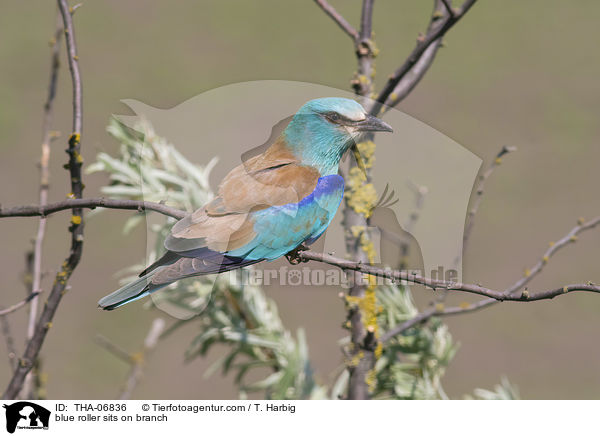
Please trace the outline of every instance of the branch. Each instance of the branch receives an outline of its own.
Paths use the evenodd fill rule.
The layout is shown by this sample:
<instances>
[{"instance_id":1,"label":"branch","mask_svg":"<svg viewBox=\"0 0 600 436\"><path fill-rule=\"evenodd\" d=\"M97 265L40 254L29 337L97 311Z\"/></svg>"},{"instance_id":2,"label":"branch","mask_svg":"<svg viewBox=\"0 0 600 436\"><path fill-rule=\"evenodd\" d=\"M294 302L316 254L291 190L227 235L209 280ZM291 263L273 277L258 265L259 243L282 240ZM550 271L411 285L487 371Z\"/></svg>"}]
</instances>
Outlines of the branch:
<instances>
[{"instance_id":1,"label":"branch","mask_svg":"<svg viewBox=\"0 0 600 436\"><path fill-rule=\"evenodd\" d=\"M67 281L78 264L81 257L83 244L83 222L81 209L73 209L72 213L70 230L71 236L71 246L69 255L62 265L61 270L56 277L50 294L38 321L32 338L28 342L23 357L19 360L19 364L4 394L3 399L13 399L17 397L22 388L26 376L32 368L38 356L59 304L66 289ZM73 131L70 137L67 152L69 156L68 168L70 173L71 185L71 192L75 198L81 198L83 189L81 178L81 171L82 159L80 153L80 145L82 126L82 89L73 23L67 0L58 0L58 5L63 21L69 67L71 75L73 90Z\"/></svg>"},{"instance_id":2,"label":"branch","mask_svg":"<svg viewBox=\"0 0 600 436\"><path fill-rule=\"evenodd\" d=\"M362 7L359 35L356 41L356 54L358 62L358 70L350 84L358 96L367 97L371 95L373 88L373 63L375 55L375 50L372 38L372 17L374 4L374 0L363 0ZM364 97L362 105L368 106L368 100Z\"/></svg>"},{"instance_id":3,"label":"branch","mask_svg":"<svg viewBox=\"0 0 600 436\"><path fill-rule=\"evenodd\" d=\"M516 150L516 147L504 146L502 148L488 168L479 178L479 182L476 188L476 197L473 203L473 205L467 216L467 221L463 237L463 254L466 249L467 243L474 224L474 219L481 203L484 192L485 184L487 180L498 166L502 163L503 156Z\"/></svg>"},{"instance_id":4,"label":"branch","mask_svg":"<svg viewBox=\"0 0 600 436\"><path fill-rule=\"evenodd\" d=\"M151 202L134 200L128 200L108 199L100 197L101 198L85 198L66 200L59 202L48 204L44 206L38 205L18 206L10 208L4 208L0 207L0 218L9 217L46 216L64 210L82 208L94 209L97 207L113 209L122 209L142 211L150 210L179 219L184 217L188 214L184 211L167 206L163 204Z\"/></svg>"},{"instance_id":5,"label":"branch","mask_svg":"<svg viewBox=\"0 0 600 436\"><path fill-rule=\"evenodd\" d=\"M450 16L454 16L456 13L456 11L452 8L451 3L452 0L441 0L446 10L450 15Z\"/></svg>"},{"instance_id":6,"label":"branch","mask_svg":"<svg viewBox=\"0 0 600 436\"><path fill-rule=\"evenodd\" d=\"M361 15L360 32L360 38L364 40L365 39L370 39L372 34L372 16L373 12L374 0L363 0Z\"/></svg>"},{"instance_id":7,"label":"branch","mask_svg":"<svg viewBox=\"0 0 600 436\"><path fill-rule=\"evenodd\" d=\"M2 317L16 311L17 310L24 306L29 302L31 301L41 293L41 291L35 291L31 293L26 297L26 298L6 308L0 309L0 317Z\"/></svg>"},{"instance_id":8,"label":"branch","mask_svg":"<svg viewBox=\"0 0 600 436\"><path fill-rule=\"evenodd\" d=\"M336 24L349 36L355 41L357 41L359 37L358 33L354 27L347 22L344 17L340 14L325 0L314 0L317 4L329 17L333 19Z\"/></svg>"},{"instance_id":9,"label":"branch","mask_svg":"<svg viewBox=\"0 0 600 436\"><path fill-rule=\"evenodd\" d=\"M435 307L420 313L412 319L408 320L401 324L389 330L380 336L380 340L382 344L386 342L397 335L413 327L418 324L422 323L428 320L432 317L438 313Z\"/></svg>"},{"instance_id":10,"label":"branch","mask_svg":"<svg viewBox=\"0 0 600 436\"><path fill-rule=\"evenodd\" d=\"M59 68L60 42L63 27L58 13L56 19L56 29L51 42L51 60L50 77L46 102L45 101L42 129L42 137L40 167L39 201L41 206L47 205L49 186L49 166L51 133L50 129L52 125L54 101L56 93ZM34 245L33 260L33 268L31 290L36 291L41 289L42 264L42 251L46 228L46 218L42 216L39 221ZM38 313L38 299L34 296L31 300L27 328L26 339L30 341L34 334L36 321ZM24 398L30 398L33 382L30 373L25 380L24 393Z\"/></svg>"},{"instance_id":11,"label":"branch","mask_svg":"<svg viewBox=\"0 0 600 436\"><path fill-rule=\"evenodd\" d=\"M0 316L0 321L2 333L5 339L9 364L10 369L12 374L16 370L17 364L16 360L17 354L11 329L8 319L4 316Z\"/></svg>"},{"instance_id":12,"label":"branch","mask_svg":"<svg viewBox=\"0 0 600 436\"><path fill-rule=\"evenodd\" d=\"M98 334L95 338L95 343L109 352L116 357L128 364L133 364L134 360L132 359L131 354L118 345L113 342L109 339L102 335Z\"/></svg>"},{"instance_id":13,"label":"branch","mask_svg":"<svg viewBox=\"0 0 600 436\"><path fill-rule=\"evenodd\" d=\"M551 242L549 247L543 254L539 261L531 268L526 270L525 276L521 278L503 292L503 294L512 296L532 280L535 276L539 274L552 256L560 249L577 240L577 235L582 232L591 229L600 224L600 216L586 222L580 219L577 225L561 239L555 243ZM390 330L383 335L381 339L384 342L412 327L417 324L424 322L434 316L439 317L464 314L476 311L497 303L502 300L490 297L471 304L467 303L454 307L444 308L442 304L421 313L414 318ZM546 298L552 298L557 295L570 292L578 289L573 288L579 285L572 285L561 288L562 291L555 295L548 291L534 295L545 298L539 298L517 299L513 301L534 301ZM583 286L598 288L590 282ZM588 291L598 292L597 290L587 289L579 289Z\"/></svg>"},{"instance_id":14,"label":"branch","mask_svg":"<svg viewBox=\"0 0 600 436\"><path fill-rule=\"evenodd\" d=\"M369 112L373 115L378 115L382 107L386 102L400 82L417 64L430 46L436 41L442 38L446 33L451 28L466 14L477 0L466 0L461 7L453 10L455 14L449 15L443 19L440 25L432 25L426 35L418 39L417 45L403 63L390 77L377 97L375 103ZM416 75L417 82L422 76ZM421 64L421 69L425 66Z\"/></svg>"},{"instance_id":15,"label":"branch","mask_svg":"<svg viewBox=\"0 0 600 436\"><path fill-rule=\"evenodd\" d=\"M130 398L135 388L143 376L143 370L145 361L148 356L155 347L165 327L165 321L160 318L156 318L153 322L145 340L143 350L132 355L133 364L129 376L118 400L126 400Z\"/></svg>"},{"instance_id":16,"label":"branch","mask_svg":"<svg viewBox=\"0 0 600 436\"><path fill-rule=\"evenodd\" d=\"M432 64L434 60L438 50L442 45L442 38L440 37L432 42L426 49L417 61L406 74L405 74L394 88L385 104L382 112L386 112L391 108L397 105L408 96L425 75ZM434 31L443 21L443 19L448 17L447 10L442 9L441 0L434 0L434 5L433 12L427 30L428 33Z\"/></svg>"},{"instance_id":17,"label":"branch","mask_svg":"<svg viewBox=\"0 0 600 436\"><path fill-rule=\"evenodd\" d=\"M298 252L299 259L317 261L338 267L344 270L356 271L373 276L385 278L396 281L404 281L421 285L434 289L443 289L459 291L487 297L499 301L510 301L527 302L553 298L560 295L577 291L595 292L600 294L600 287L590 282L586 284L571 284L558 288L539 291L534 293L524 290L519 294L515 296L515 290L519 290L520 286L516 288L514 286L505 291L500 291L487 288L479 284L462 283L429 278L406 271L386 269L367 264L339 258L326 254L307 251ZM594 226L600 222L600 217L595 219ZM527 283L522 279L516 285L522 282Z\"/></svg>"},{"instance_id":18,"label":"branch","mask_svg":"<svg viewBox=\"0 0 600 436\"><path fill-rule=\"evenodd\" d=\"M372 345L374 337L374 332L369 331L363 319L363 313L357 306L347 308L347 319L350 325L352 348L351 352L355 358L350 360L358 363L348 365L349 375L347 399L369 399L369 388L367 384L367 374L373 367L376 359ZM374 0L363 0L362 7L359 34L356 42L357 72L351 84L356 94L364 99L362 104L366 104L367 98L372 93L373 85L373 63L375 55L374 45L372 39L372 21ZM366 216L354 210L349 202L348 196L345 201L343 213L343 224L345 231L345 238L346 252L351 258L368 262L368 255L362 248L360 243L361 238L351 231L357 228L367 229L367 221ZM353 286L348 292L349 296L356 298L365 298L367 287L361 284L360 273L353 273ZM365 176L368 182L371 176L367 169ZM357 147L355 147L356 156L360 155ZM352 191L350 196L356 195Z\"/></svg>"},{"instance_id":19,"label":"branch","mask_svg":"<svg viewBox=\"0 0 600 436\"><path fill-rule=\"evenodd\" d=\"M164 319L157 318L153 322L145 339L143 349L136 353L130 353L125 350L107 338L101 335L97 335L95 339L96 343L118 358L131 366L130 373L119 397L120 400L125 400L130 398L133 391L143 375L143 369L145 361L150 352L154 349L157 343L164 331L165 323Z\"/></svg>"}]
</instances>

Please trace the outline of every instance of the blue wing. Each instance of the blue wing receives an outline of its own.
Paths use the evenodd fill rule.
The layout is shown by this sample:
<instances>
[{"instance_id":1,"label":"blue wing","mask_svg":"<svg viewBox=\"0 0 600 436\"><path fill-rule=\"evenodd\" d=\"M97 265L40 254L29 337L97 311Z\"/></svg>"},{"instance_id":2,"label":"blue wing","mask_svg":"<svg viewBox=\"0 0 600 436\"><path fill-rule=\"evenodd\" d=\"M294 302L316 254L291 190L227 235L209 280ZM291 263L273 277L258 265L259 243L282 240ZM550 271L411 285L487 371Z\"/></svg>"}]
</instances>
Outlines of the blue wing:
<instances>
[{"instance_id":1,"label":"blue wing","mask_svg":"<svg viewBox=\"0 0 600 436\"><path fill-rule=\"evenodd\" d=\"M256 236L247 244L237 249L226 253L231 256L242 257L246 259L262 259L273 260L280 257L304 243L312 243L322 234L332 221L343 197L344 187L344 179L338 175L329 175L319 178L314 191L297 203L292 203L280 206L274 206L251 213L254 224L254 232Z\"/></svg>"}]
</instances>

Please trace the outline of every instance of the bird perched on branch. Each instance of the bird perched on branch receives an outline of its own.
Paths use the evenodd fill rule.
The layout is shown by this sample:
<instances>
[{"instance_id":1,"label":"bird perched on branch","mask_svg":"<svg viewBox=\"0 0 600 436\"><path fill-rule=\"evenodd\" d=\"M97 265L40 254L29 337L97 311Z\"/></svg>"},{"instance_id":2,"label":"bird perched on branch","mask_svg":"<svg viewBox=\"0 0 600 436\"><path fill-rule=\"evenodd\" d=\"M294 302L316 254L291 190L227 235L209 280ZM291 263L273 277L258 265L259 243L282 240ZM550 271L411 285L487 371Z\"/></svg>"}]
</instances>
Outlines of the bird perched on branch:
<instances>
[{"instance_id":1,"label":"bird perched on branch","mask_svg":"<svg viewBox=\"0 0 600 436\"><path fill-rule=\"evenodd\" d=\"M234 168L219 185L218 194L212 201L176 223L164 243L167 252L140 274L140 278L99 300L99 306L108 311L140 298L183 278L228 271L266 260L274 260L292 252L303 244L310 245L324 232L334 217L343 196L344 180L338 173L340 159L349 148L354 146L365 132L393 131L389 125L377 118L368 114L361 105L353 100L341 98L324 98L309 101L302 106L276 141L265 151Z\"/></svg>"}]
</instances>

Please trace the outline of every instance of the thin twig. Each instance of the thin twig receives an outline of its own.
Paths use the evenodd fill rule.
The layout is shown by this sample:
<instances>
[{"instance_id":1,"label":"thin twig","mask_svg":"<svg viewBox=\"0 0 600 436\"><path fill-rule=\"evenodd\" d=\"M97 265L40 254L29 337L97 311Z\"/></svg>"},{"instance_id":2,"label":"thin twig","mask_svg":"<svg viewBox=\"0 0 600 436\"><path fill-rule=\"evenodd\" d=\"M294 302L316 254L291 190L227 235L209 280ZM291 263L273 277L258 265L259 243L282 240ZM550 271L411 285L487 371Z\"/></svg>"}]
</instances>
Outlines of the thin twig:
<instances>
[{"instance_id":1,"label":"thin twig","mask_svg":"<svg viewBox=\"0 0 600 436\"><path fill-rule=\"evenodd\" d=\"M16 357L17 359L17 354L13 335L12 334L10 324L7 317L3 316L0 316L0 321L2 332L3 337L4 335L7 350L7 354L10 368L12 373L16 370L17 364Z\"/></svg>"},{"instance_id":2,"label":"thin twig","mask_svg":"<svg viewBox=\"0 0 600 436\"><path fill-rule=\"evenodd\" d=\"M386 103L396 87L399 83L411 70L421 58L429 46L442 37L467 13L477 0L465 0L461 7L456 9L454 15L449 16L439 25L435 26L424 36L418 39L417 45L403 63L390 77L378 95L375 103L370 110L371 115L378 115L382 107Z\"/></svg>"},{"instance_id":3,"label":"thin twig","mask_svg":"<svg viewBox=\"0 0 600 436\"><path fill-rule=\"evenodd\" d=\"M456 12L454 10L451 4L451 0L441 0L441 1L443 4L448 13L452 16L454 16Z\"/></svg>"},{"instance_id":4,"label":"thin twig","mask_svg":"<svg viewBox=\"0 0 600 436\"><path fill-rule=\"evenodd\" d=\"M121 347L113 342L109 339L102 335L98 334L94 339L95 343L108 351L116 357L128 364L132 364L135 362L129 353Z\"/></svg>"},{"instance_id":5,"label":"thin twig","mask_svg":"<svg viewBox=\"0 0 600 436\"><path fill-rule=\"evenodd\" d=\"M128 378L120 395L119 400L126 400L130 398L135 388L143 376L143 371L145 362L157 343L165 326L165 321L160 318L156 318L153 322L145 340L143 350L133 355L132 356L134 362L131 368Z\"/></svg>"},{"instance_id":6,"label":"thin twig","mask_svg":"<svg viewBox=\"0 0 600 436\"><path fill-rule=\"evenodd\" d=\"M464 292L487 297L499 301L510 301L527 302L553 298L560 295L577 291L600 292L600 286L590 282L586 284L570 284L557 288L531 292L520 288L531 279L532 273L520 280L516 284L504 291L500 291L487 288L479 284L473 284L428 278L413 272L380 268L372 265L339 258L323 253L318 253L307 250L298 252L299 259L317 261L338 267L345 270L358 271L364 274L385 278L396 281L404 281L421 285L434 289L444 289ZM600 223L600 216L592 220L576 228L590 228ZM548 251L555 252L557 248L553 247ZM544 259L551 255L545 254ZM516 291L521 291L517 296Z\"/></svg>"},{"instance_id":7,"label":"thin twig","mask_svg":"<svg viewBox=\"0 0 600 436\"><path fill-rule=\"evenodd\" d=\"M80 208L86 208L93 209L99 207L103 208L118 209L136 210L140 211L151 210L179 219L185 217L187 212L167 206L163 204L144 201L132 200L128 200L108 199L100 197L101 198L83 198L66 200L41 206L37 205L20 206L9 208L4 208L0 207L0 218L5 217L34 216L46 216L64 210Z\"/></svg>"},{"instance_id":8,"label":"thin twig","mask_svg":"<svg viewBox=\"0 0 600 436\"><path fill-rule=\"evenodd\" d=\"M428 192L427 187L418 185L411 181L409 181L409 186L414 193L415 197L415 207L410 215L407 223L403 227L406 233L402 239L400 246L401 254L400 269L406 268L410 247L410 242L409 237L413 232L417 222L420 216L420 212L423 206L424 199Z\"/></svg>"},{"instance_id":9,"label":"thin twig","mask_svg":"<svg viewBox=\"0 0 600 436\"><path fill-rule=\"evenodd\" d=\"M600 224L600 216L588 221L580 219L577 225L562 238L559 241L550 243L548 248L537 263L526 271L524 276L519 279L512 285L505 289L502 294L514 297L517 292L521 291L520 295L521 299L514 298L513 301L535 301L537 298L530 298L522 299L523 293L521 289L540 273L549 260L557 251L575 241L580 233L593 228ZM465 303L458 306L445 308L442 306L438 305L421 313L414 318L388 331L382 336L382 340L388 340L394 336L401 333L415 325L425 321L434 316L439 317L464 314L476 311L495 304L501 301L495 298L491 297L472 303ZM575 290L574 285L562 287L562 291L555 295L546 291L546 294L534 294L541 296L545 295L545 298L552 298L557 295ZM585 286L593 288L581 290L587 290L597 292L594 288L599 288L590 282ZM526 295L530 295L528 290Z\"/></svg>"},{"instance_id":10,"label":"thin twig","mask_svg":"<svg viewBox=\"0 0 600 436\"><path fill-rule=\"evenodd\" d=\"M502 163L503 156L516 150L516 147L504 146L502 148L488 168L484 173L480 175L478 184L475 192L476 196L471 209L467 216L465 230L463 236L463 254L466 249L467 244L474 224L474 220L477 213L483 197L485 185L487 180L498 166Z\"/></svg>"},{"instance_id":11,"label":"thin twig","mask_svg":"<svg viewBox=\"0 0 600 436\"><path fill-rule=\"evenodd\" d=\"M83 246L83 228L82 209L72 209L71 225L69 229L71 236L70 254L63 263L60 271L56 277L51 291L35 329L34 335L28 342L23 357L19 360L19 364L3 396L4 399L13 399L17 397L22 388L26 376L32 368L38 356L59 304L66 290L67 282L80 260ZM73 126L67 149L69 156L68 166L71 180L71 193L76 199L82 197L83 185L81 179L81 168L83 160L80 155L82 124L82 88L73 23L67 0L57 0L64 27L68 62L71 75L73 90Z\"/></svg>"},{"instance_id":12,"label":"thin twig","mask_svg":"<svg viewBox=\"0 0 600 436\"><path fill-rule=\"evenodd\" d=\"M502 162L504 155L517 150L517 147L507 146L503 146L487 169L479 177L478 183L475 189L475 198L468 214L467 213L465 228L463 235L463 243L460 251L455 258L453 267L458 268L466 252L468 243L474 224L476 215L482 201L486 182L495 170ZM436 301L439 305L444 302L447 296L447 292L443 291L440 295L436 297Z\"/></svg>"},{"instance_id":13,"label":"thin twig","mask_svg":"<svg viewBox=\"0 0 600 436\"><path fill-rule=\"evenodd\" d=\"M359 36L358 33L354 27L348 23L348 21L340 14L325 0L315 0L315 2L329 17L333 19L336 24L349 36L355 41L357 41Z\"/></svg>"},{"instance_id":14,"label":"thin twig","mask_svg":"<svg viewBox=\"0 0 600 436\"><path fill-rule=\"evenodd\" d=\"M438 50L442 45L442 37L439 37L430 44L411 68L404 75L397 83L385 104L383 111L386 112L391 108L396 106L408 96L425 75L435 59ZM441 0L434 0L434 6L432 15L427 29L427 33L433 32L437 27L441 25L448 16L447 11L441 6Z\"/></svg>"},{"instance_id":15,"label":"thin twig","mask_svg":"<svg viewBox=\"0 0 600 436\"><path fill-rule=\"evenodd\" d=\"M142 350L136 353L129 353L121 347L102 335L97 335L95 341L98 345L105 349L118 358L131 366L130 372L118 399L123 400L129 399L133 391L141 379L143 374L143 367L148 356L155 347L165 329L165 321L160 318L156 318L153 322L145 339Z\"/></svg>"},{"instance_id":16,"label":"thin twig","mask_svg":"<svg viewBox=\"0 0 600 436\"><path fill-rule=\"evenodd\" d=\"M26 298L6 308L0 309L0 317L2 317L16 311L31 301L41 293L41 291L37 292L33 291L35 292L30 293Z\"/></svg>"},{"instance_id":17,"label":"thin twig","mask_svg":"<svg viewBox=\"0 0 600 436\"><path fill-rule=\"evenodd\" d=\"M51 132L51 127L53 116L54 99L55 99L60 61L60 41L62 34L62 20L57 12L55 33L51 41L51 60L50 77L46 102L45 101L42 129L42 137L40 167L39 204L44 207L47 203L49 187L49 167ZM31 290L36 291L41 290L42 260L42 251L46 228L46 218L42 216L39 221L34 246L32 282ZM26 338L28 342L33 337L38 313L38 299L34 297L30 302ZM23 390L25 399L31 397L33 381L29 373L25 381Z\"/></svg>"},{"instance_id":18,"label":"thin twig","mask_svg":"<svg viewBox=\"0 0 600 436\"><path fill-rule=\"evenodd\" d=\"M395 336L402 333L418 324L426 321L436 314L436 310L435 307L426 310L420 313L416 316L393 328L387 331L381 335L380 340L383 344Z\"/></svg>"}]
</instances>

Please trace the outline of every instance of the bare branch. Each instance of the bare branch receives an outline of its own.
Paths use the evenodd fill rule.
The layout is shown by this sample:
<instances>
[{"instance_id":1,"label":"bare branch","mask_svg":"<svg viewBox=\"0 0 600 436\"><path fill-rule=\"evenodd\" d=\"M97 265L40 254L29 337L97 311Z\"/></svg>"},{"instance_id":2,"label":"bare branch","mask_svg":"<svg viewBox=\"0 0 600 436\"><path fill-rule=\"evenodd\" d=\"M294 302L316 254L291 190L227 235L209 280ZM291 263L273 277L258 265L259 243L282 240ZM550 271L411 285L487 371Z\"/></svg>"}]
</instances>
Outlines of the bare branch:
<instances>
[{"instance_id":1,"label":"bare branch","mask_svg":"<svg viewBox=\"0 0 600 436\"><path fill-rule=\"evenodd\" d=\"M358 69L351 83L356 94L362 97L369 97L373 89L373 83L372 79L373 73L373 63L375 55L374 45L372 39L372 20L374 0L363 0L359 34L356 45L356 53L358 64ZM366 106L368 105L368 100L365 98L362 103Z\"/></svg>"},{"instance_id":2,"label":"bare branch","mask_svg":"<svg viewBox=\"0 0 600 436\"><path fill-rule=\"evenodd\" d=\"M157 343L164 331L165 327L165 321L160 318L156 318L153 322L145 339L142 350L136 353L129 353L118 345L102 335L96 335L95 342L102 347L118 358L131 366L130 372L119 397L120 400L125 400L130 398L133 391L141 379L143 374L143 368L147 357L155 347Z\"/></svg>"},{"instance_id":3,"label":"bare branch","mask_svg":"<svg viewBox=\"0 0 600 436\"><path fill-rule=\"evenodd\" d=\"M83 246L83 229L82 208L72 210L71 225L69 229L71 236L71 246L69 255L62 265L61 270L56 277L52 289L37 323L33 337L28 342L23 357L19 360L19 364L3 396L4 399L14 399L22 389L25 378L34 365L49 329L51 328L54 315L66 290L67 282L80 260ZM72 195L76 198L82 198L83 185L81 179L81 170L82 160L80 151L82 124L82 88L73 23L67 0L58 0L58 5L63 21L69 67L71 75L73 90L73 127L68 146L69 161L68 166L70 174Z\"/></svg>"},{"instance_id":4,"label":"bare branch","mask_svg":"<svg viewBox=\"0 0 600 436\"><path fill-rule=\"evenodd\" d=\"M3 337L4 335L7 350L7 354L10 368L12 373L16 370L17 364L16 360L17 354L14 342L14 338L12 334L10 324L6 316L0 316L0 321L2 332Z\"/></svg>"},{"instance_id":5,"label":"bare branch","mask_svg":"<svg viewBox=\"0 0 600 436\"><path fill-rule=\"evenodd\" d=\"M394 88L382 109L384 113L398 104L408 96L425 75L435 59L438 50L442 45L442 38L440 37L430 44L416 62L404 76L400 80ZM443 9L441 0L434 0L433 12L427 30L427 34L433 31L442 24L444 19L448 17L447 10Z\"/></svg>"},{"instance_id":6,"label":"bare branch","mask_svg":"<svg viewBox=\"0 0 600 436\"><path fill-rule=\"evenodd\" d=\"M23 206L19 206L11 208L4 208L0 207L0 218L7 217L46 216L64 210L80 208L86 208L93 209L99 207L104 208L134 210L143 211L150 210L179 219L185 217L187 212L167 206L163 204L144 201L108 199L102 198L86 198L66 200L41 206L35 205Z\"/></svg>"},{"instance_id":7,"label":"bare branch","mask_svg":"<svg viewBox=\"0 0 600 436\"><path fill-rule=\"evenodd\" d=\"M513 296L542 271L543 267L547 264L551 256L564 247L577 240L577 235L582 232L589 230L600 224L600 216L586 222L581 219L575 227L557 242L551 242L549 247L543 254L539 261L532 267L526 270L525 275L504 291L503 294ZM390 330L383 335L381 339L384 342L396 335L401 333L417 324L424 322L434 316L439 317L464 314L476 311L495 304L501 301L495 298L490 297L474 303L465 303L455 307L444 308L443 305L438 305L421 313L414 318ZM547 298L552 298L560 294L553 295L547 291L543 294L537 293L536 296ZM575 290L572 286L562 287L562 294ZM527 299L518 299L513 301L537 301L530 297ZM597 287L590 282L586 286L593 286ZM590 289L580 289L583 290L592 290ZM523 293L519 294L522 298Z\"/></svg>"},{"instance_id":8,"label":"bare branch","mask_svg":"<svg viewBox=\"0 0 600 436\"><path fill-rule=\"evenodd\" d=\"M51 128L53 113L54 101L56 93L59 68L60 42L63 28L60 14L57 13L55 33L51 41L51 60L50 77L46 102L45 101L42 129L42 137L40 167L39 201L41 206L47 205L49 185L49 160L50 156ZM42 216L39 221L37 234L35 239L33 257L33 268L31 289L35 291L41 289L42 262L42 251L46 228L46 218ZM30 302L26 337L29 341L33 337L38 313L38 299L34 297ZM25 380L24 391L24 398L30 398L33 382L29 373Z\"/></svg>"},{"instance_id":9,"label":"bare branch","mask_svg":"<svg viewBox=\"0 0 600 436\"><path fill-rule=\"evenodd\" d=\"M590 282L586 284L570 284L558 288L538 291L533 293L523 289L517 296L514 291L510 292L490 289L478 284L472 284L428 278L421 275L405 271L386 269L363 263L337 258L327 254L313 252L308 250L298 252L298 257L302 260L313 260L339 267L344 270L356 271L373 276L385 278L396 281L404 281L421 285L434 289L443 289L459 291L487 297L499 301L511 301L526 302L552 298L564 294L577 291L600 292L600 287Z\"/></svg>"},{"instance_id":10,"label":"bare branch","mask_svg":"<svg viewBox=\"0 0 600 436\"><path fill-rule=\"evenodd\" d=\"M451 4L451 1L453 0L441 0L445 8L450 15L450 16L454 16L456 13Z\"/></svg>"},{"instance_id":11,"label":"bare branch","mask_svg":"<svg viewBox=\"0 0 600 436\"><path fill-rule=\"evenodd\" d=\"M361 15L360 32L359 37L362 39L370 39L372 34L372 16L373 12L374 0L363 0Z\"/></svg>"},{"instance_id":12,"label":"bare branch","mask_svg":"<svg viewBox=\"0 0 600 436\"><path fill-rule=\"evenodd\" d=\"M130 398L135 388L141 379L143 375L144 364L148 356L155 347L165 326L165 321L160 318L156 318L153 322L145 340L143 349L138 353L132 355L134 362L127 380L119 398L121 400L126 400Z\"/></svg>"},{"instance_id":13,"label":"bare branch","mask_svg":"<svg viewBox=\"0 0 600 436\"><path fill-rule=\"evenodd\" d=\"M31 301L41 293L42 292L35 292L35 291L30 294L24 299L6 308L0 309L0 317L4 316L16 311L17 310L24 306Z\"/></svg>"},{"instance_id":14,"label":"bare branch","mask_svg":"<svg viewBox=\"0 0 600 436\"><path fill-rule=\"evenodd\" d=\"M476 196L471 209L468 214L465 230L463 236L463 254L466 249L467 243L474 224L474 220L480 206L484 192L485 184L487 180L498 166L502 163L503 156L516 150L516 147L504 146L502 148L488 168L484 173L480 175L478 183L475 192Z\"/></svg>"},{"instance_id":15,"label":"bare branch","mask_svg":"<svg viewBox=\"0 0 600 436\"><path fill-rule=\"evenodd\" d=\"M441 45L442 41L441 38L436 40L425 50L423 54L415 64L402 78L398 83L391 94L385 107L384 112L387 112L390 108L394 107L408 96L424 76L433 62L438 49Z\"/></svg>"},{"instance_id":16,"label":"bare branch","mask_svg":"<svg viewBox=\"0 0 600 436\"><path fill-rule=\"evenodd\" d=\"M425 36L419 38L416 46L400 67L392 74L377 97L374 106L369 110L372 115L378 115L382 107L388 100L396 87L400 82L411 70L417 64L428 48L437 40L443 37L446 33L451 28L466 14L477 0L465 0L462 6L454 11L454 15L450 15L441 22L441 24L432 26Z\"/></svg>"},{"instance_id":17,"label":"bare branch","mask_svg":"<svg viewBox=\"0 0 600 436\"><path fill-rule=\"evenodd\" d=\"M315 0L315 2L329 17L333 19L340 28L349 36L355 41L357 41L359 36L355 28L347 22L344 17L340 14L325 0Z\"/></svg>"},{"instance_id":18,"label":"bare branch","mask_svg":"<svg viewBox=\"0 0 600 436\"><path fill-rule=\"evenodd\" d=\"M354 307L349 307L347 313L347 319L350 323L351 340L352 344L351 352L358 360L357 364L348 365L349 376L348 399L368 399L370 394L366 379L368 372L373 366L375 362L374 350L372 343L375 335L366 328L360 308ZM371 95L373 87L373 65L375 54L372 38L372 23L374 0L363 0L362 6L359 35L356 45L356 52L358 67L354 79L350 82L357 96L363 97L363 104L367 104L367 97ZM352 232L353 228L361 228L367 231L367 217L353 209L346 198L343 212L344 216L343 223L345 230L346 253L355 260L368 261L368 257L365 251L361 247L359 238ZM357 298L364 298L366 291L366 286L360 283L361 274L357 272L352 272L354 284L348 292L350 296ZM370 182L370 172L367 168L366 175L366 183ZM356 155L360 155L358 148L355 149Z\"/></svg>"},{"instance_id":19,"label":"bare branch","mask_svg":"<svg viewBox=\"0 0 600 436\"><path fill-rule=\"evenodd\" d=\"M132 359L131 354L118 345L113 342L109 339L102 335L98 334L94 339L95 343L106 350L116 357L128 364L133 364L134 360Z\"/></svg>"},{"instance_id":20,"label":"bare branch","mask_svg":"<svg viewBox=\"0 0 600 436\"><path fill-rule=\"evenodd\" d=\"M420 313L412 319L408 320L401 324L389 330L380 336L380 340L383 344L395 336L419 324L428 320L437 313L436 308L434 307Z\"/></svg>"}]
</instances>

